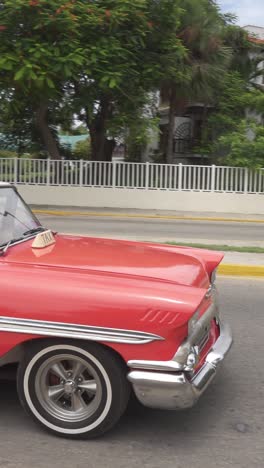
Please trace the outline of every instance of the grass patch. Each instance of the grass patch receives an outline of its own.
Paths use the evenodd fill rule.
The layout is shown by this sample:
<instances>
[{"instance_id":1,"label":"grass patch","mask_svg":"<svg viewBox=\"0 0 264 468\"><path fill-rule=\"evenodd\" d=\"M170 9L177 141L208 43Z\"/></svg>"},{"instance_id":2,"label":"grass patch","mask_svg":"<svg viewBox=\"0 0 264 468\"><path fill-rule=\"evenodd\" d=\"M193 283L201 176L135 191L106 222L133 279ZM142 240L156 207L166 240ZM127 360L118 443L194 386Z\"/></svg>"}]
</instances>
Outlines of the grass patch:
<instances>
[{"instance_id":1,"label":"grass patch","mask_svg":"<svg viewBox=\"0 0 264 468\"><path fill-rule=\"evenodd\" d=\"M259 253L264 254L264 248L260 247L252 247L250 246L240 247L225 245L202 244L198 243L188 243L166 242L166 244L173 245L190 247L199 248L210 250L222 251L229 252L252 253L259 254Z\"/></svg>"}]
</instances>

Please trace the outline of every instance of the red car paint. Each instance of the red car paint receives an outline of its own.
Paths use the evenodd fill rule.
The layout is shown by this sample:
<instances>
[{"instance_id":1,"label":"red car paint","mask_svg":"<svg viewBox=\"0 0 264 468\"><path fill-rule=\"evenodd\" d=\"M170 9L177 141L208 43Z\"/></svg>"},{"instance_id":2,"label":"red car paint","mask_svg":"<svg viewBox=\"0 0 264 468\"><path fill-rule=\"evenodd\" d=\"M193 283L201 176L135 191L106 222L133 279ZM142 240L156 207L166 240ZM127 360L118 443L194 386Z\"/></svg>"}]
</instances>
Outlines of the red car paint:
<instances>
[{"instance_id":1,"label":"red car paint","mask_svg":"<svg viewBox=\"0 0 264 468\"><path fill-rule=\"evenodd\" d=\"M136 344L104 343L114 349L127 361L132 359L151 360L170 360L186 336L188 321L200 306L201 313L206 310L211 300L206 295L210 282L210 275L223 258L222 254L203 250L162 245L74 236L57 235L55 244L42 249L32 249L32 239L10 247L4 256L0 258L0 316L49 321L150 332L163 337L164 341L155 341L148 344ZM0 358L13 348L21 343L39 337L17 333L2 332L0 334ZM217 339L217 330L212 326L209 345Z\"/></svg>"}]
</instances>

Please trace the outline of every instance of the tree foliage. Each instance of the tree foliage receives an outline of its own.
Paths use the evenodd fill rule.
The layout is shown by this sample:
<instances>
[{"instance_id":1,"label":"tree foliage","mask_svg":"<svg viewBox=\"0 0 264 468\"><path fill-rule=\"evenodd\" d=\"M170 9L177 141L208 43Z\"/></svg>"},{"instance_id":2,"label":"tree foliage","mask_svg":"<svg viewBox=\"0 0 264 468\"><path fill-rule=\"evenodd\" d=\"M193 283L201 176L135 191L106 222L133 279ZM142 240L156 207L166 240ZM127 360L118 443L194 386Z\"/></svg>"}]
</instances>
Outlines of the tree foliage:
<instances>
[{"instance_id":1,"label":"tree foliage","mask_svg":"<svg viewBox=\"0 0 264 468\"><path fill-rule=\"evenodd\" d=\"M230 53L223 40L224 21L215 2L208 0L183 0L181 3L182 9L181 20L178 35L182 42L185 48L185 55L182 56L177 64L178 68L181 70L181 74L173 75L167 75L162 87L162 96L163 100L167 100L169 105L169 113L168 136L164 139L165 143L163 150L167 162L172 162L173 152L174 122L175 114L181 115L189 102L197 100L207 103L211 98L215 83L226 69L228 61L230 58Z\"/></svg>"},{"instance_id":2,"label":"tree foliage","mask_svg":"<svg viewBox=\"0 0 264 468\"><path fill-rule=\"evenodd\" d=\"M218 141L218 145L227 155L223 161L228 165L246 167L257 169L262 169L264 166L264 127L262 124L258 124L254 121L242 120L234 131L230 131L221 136Z\"/></svg>"},{"instance_id":3,"label":"tree foliage","mask_svg":"<svg viewBox=\"0 0 264 468\"><path fill-rule=\"evenodd\" d=\"M30 103L33 109L35 120L43 141L52 157L59 157L58 149L49 128L51 103L61 105L66 112L71 108L72 114L76 112L89 128L94 159L104 159L110 121L123 119L123 124L145 104L148 91L156 87L164 73L174 66L177 57L183 53L181 42L176 35L179 12L178 2L174 0L96 0L87 2L86 0L73 0L63 3L58 0L5 0L0 11L0 86L10 91L14 108L18 107L20 101Z\"/></svg>"},{"instance_id":4,"label":"tree foliage","mask_svg":"<svg viewBox=\"0 0 264 468\"><path fill-rule=\"evenodd\" d=\"M263 58L261 50L258 46L248 40L246 32L235 26L227 25L224 38L232 51L232 59L226 72L220 79L215 82L215 86L211 101L212 107L204 124L202 144L198 150L203 154L208 154L210 158L223 164L244 165L250 167L258 167L262 158L258 153L261 143L264 112L264 88L258 85L256 80L260 75L264 76L264 70L258 66Z\"/></svg>"},{"instance_id":5,"label":"tree foliage","mask_svg":"<svg viewBox=\"0 0 264 468\"><path fill-rule=\"evenodd\" d=\"M74 159L79 160L90 160L91 158L91 146L90 141L87 137L87 139L77 142L74 149L73 153Z\"/></svg>"},{"instance_id":6,"label":"tree foliage","mask_svg":"<svg viewBox=\"0 0 264 468\"><path fill-rule=\"evenodd\" d=\"M71 132L76 118L90 135L90 157L94 160L110 160L116 143L125 140L129 159L136 159L136 153L141 153L147 143L150 129L157 124L156 116L157 110L155 92L160 89L162 97L169 102L169 123L162 150L168 163L172 161L172 149L175 113L181 114L190 101L205 102L202 150L208 154L224 155L224 149L231 148L230 138L240 134L246 110L262 114L264 105L263 92L253 81L261 72L259 64L263 58L258 48L250 43L244 31L232 23L234 19L220 13L217 3L212 0L6 0L0 1L0 133L4 133L8 141L14 141L20 154L27 150L38 151L45 150L54 160L63 156L58 137L58 128Z\"/></svg>"}]
</instances>

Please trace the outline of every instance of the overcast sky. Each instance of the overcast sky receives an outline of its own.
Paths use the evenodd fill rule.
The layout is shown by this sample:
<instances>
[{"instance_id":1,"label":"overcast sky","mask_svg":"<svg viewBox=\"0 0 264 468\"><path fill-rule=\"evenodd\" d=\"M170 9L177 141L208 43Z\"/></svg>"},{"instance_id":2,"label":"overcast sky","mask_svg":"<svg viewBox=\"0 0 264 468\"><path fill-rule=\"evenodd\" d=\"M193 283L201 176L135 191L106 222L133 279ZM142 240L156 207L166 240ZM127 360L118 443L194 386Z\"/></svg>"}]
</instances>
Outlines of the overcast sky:
<instances>
[{"instance_id":1,"label":"overcast sky","mask_svg":"<svg viewBox=\"0 0 264 468\"><path fill-rule=\"evenodd\" d=\"M264 0L218 0L218 2L224 12L228 12L235 13L238 18L238 23L242 26L249 25L264 26Z\"/></svg>"}]
</instances>

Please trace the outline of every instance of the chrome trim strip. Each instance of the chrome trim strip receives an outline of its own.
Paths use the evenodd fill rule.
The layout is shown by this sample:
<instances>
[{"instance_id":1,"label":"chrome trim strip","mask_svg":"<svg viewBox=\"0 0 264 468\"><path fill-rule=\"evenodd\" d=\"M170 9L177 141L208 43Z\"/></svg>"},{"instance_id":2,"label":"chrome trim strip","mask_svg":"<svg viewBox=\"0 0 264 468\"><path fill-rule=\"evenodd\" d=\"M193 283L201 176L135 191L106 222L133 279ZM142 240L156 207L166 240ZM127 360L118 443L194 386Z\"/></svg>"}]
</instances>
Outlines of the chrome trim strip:
<instances>
[{"instance_id":1,"label":"chrome trim strip","mask_svg":"<svg viewBox=\"0 0 264 468\"><path fill-rule=\"evenodd\" d=\"M151 361L135 360L131 360L127 362L128 367L132 369L143 370L150 370L157 371L163 372L161 371L170 372L175 372L180 371L184 369L184 365L180 364L175 361Z\"/></svg>"},{"instance_id":2,"label":"chrome trim strip","mask_svg":"<svg viewBox=\"0 0 264 468\"><path fill-rule=\"evenodd\" d=\"M19 333L32 335L58 337L87 340L133 344L146 344L155 341L165 339L157 335L140 331L116 329L82 325L36 320L5 317L0 315L0 332Z\"/></svg>"}]
</instances>

